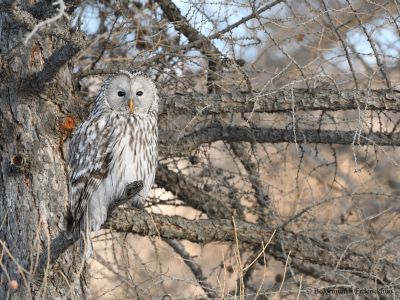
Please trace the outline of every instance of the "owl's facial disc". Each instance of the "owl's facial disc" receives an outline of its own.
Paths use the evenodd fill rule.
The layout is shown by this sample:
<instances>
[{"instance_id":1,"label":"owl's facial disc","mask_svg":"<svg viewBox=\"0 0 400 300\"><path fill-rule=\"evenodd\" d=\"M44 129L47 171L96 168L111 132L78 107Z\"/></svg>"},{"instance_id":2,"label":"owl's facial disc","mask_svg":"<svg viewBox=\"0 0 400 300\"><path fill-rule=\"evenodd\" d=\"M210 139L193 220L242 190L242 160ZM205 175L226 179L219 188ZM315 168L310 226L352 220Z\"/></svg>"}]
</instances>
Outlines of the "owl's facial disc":
<instances>
[{"instance_id":1,"label":"owl's facial disc","mask_svg":"<svg viewBox=\"0 0 400 300\"><path fill-rule=\"evenodd\" d=\"M130 92L131 90L131 97L134 101L134 106L135 112L143 113L147 113L155 100L155 89L154 85L151 80L143 76L139 75L134 77L131 81Z\"/></svg>"},{"instance_id":2,"label":"owl's facial disc","mask_svg":"<svg viewBox=\"0 0 400 300\"><path fill-rule=\"evenodd\" d=\"M106 98L112 110L131 113L147 113L154 101L155 97L155 88L150 79L139 75L132 78L125 74L121 74L112 79L106 91Z\"/></svg>"}]
</instances>

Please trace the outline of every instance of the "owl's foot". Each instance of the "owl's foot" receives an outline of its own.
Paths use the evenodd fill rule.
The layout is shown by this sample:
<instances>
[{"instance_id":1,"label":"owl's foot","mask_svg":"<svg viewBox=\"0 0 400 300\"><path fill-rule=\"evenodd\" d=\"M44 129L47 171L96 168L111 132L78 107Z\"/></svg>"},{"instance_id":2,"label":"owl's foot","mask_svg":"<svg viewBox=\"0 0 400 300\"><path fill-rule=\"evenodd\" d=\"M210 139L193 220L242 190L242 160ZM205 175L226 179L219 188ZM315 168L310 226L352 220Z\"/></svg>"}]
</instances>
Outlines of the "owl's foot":
<instances>
[{"instance_id":1,"label":"owl's foot","mask_svg":"<svg viewBox=\"0 0 400 300\"><path fill-rule=\"evenodd\" d=\"M127 199L128 198L132 198L136 196L143 188L143 181L136 181L131 183L126 186L124 194L126 194Z\"/></svg>"},{"instance_id":2,"label":"owl's foot","mask_svg":"<svg viewBox=\"0 0 400 300\"><path fill-rule=\"evenodd\" d=\"M129 183L125 188L124 192L120 198L115 201L109 207L108 212L109 216L110 214L115 208L119 206L127 203L133 199L143 188L143 181L134 181L136 182Z\"/></svg>"}]
</instances>

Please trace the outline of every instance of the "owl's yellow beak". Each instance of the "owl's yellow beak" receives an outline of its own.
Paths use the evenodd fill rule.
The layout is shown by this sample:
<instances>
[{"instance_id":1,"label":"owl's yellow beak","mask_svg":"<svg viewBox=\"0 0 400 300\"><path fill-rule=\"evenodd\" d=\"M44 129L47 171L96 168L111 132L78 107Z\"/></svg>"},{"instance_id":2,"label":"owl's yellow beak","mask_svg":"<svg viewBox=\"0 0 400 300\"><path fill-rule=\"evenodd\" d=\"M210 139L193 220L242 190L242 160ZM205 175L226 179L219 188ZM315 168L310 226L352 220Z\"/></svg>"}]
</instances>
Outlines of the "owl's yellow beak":
<instances>
[{"instance_id":1,"label":"owl's yellow beak","mask_svg":"<svg viewBox=\"0 0 400 300\"><path fill-rule=\"evenodd\" d=\"M130 99L129 102L129 111L132 112L133 112L134 107L134 103L133 99Z\"/></svg>"}]
</instances>

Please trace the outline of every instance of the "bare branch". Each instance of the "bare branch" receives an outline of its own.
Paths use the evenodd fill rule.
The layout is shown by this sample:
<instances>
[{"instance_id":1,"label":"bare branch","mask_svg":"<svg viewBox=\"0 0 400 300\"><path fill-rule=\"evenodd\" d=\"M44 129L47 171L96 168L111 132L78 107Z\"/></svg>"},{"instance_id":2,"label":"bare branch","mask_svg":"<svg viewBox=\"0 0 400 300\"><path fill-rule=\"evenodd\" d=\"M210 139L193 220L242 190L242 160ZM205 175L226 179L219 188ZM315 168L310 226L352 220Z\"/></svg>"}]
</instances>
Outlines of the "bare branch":
<instances>
[{"instance_id":1,"label":"bare branch","mask_svg":"<svg viewBox=\"0 0 400 300\"><path fill-rule=\"evenodd\" d=\"M263 190L263 185L262 181L260 177L259 170L256 163L253 162L251 155L247 153L244 143L230 143L230 147L237 158L241 163L246 171L253 190L254 190L256 201L257 199L259 213L258 218L258 224L264 224L267 220L266 212L264 211L270 207L269 202L270 200L268 196Z\"/></svg>"},{"instance_id":2,"label":"bare branch","mask_svg":"<svg viewBox=\"0 0 400 300\"><path fill-rule=\"evenodd\" d=\"M274 7L280 3L284 2L286 0L276 0L271 3L265 5L260 8L255 12L252 13L232 24L227 26L227 27L208 37L209 40L217 38L228 32L229 32L244 23L254 18L258 15Z\"/></svg>"},{"instance_id":3,"label":"bare branch","mask_svg":"<svg viewBox=\"0 0 400 300\"><path fill-rule=\"evenodd\" d=\"M185 263L190 269L195 277L197 281L206 294L209 299L217 299L218 297L217 293L214 290L208 283L206 277L203 276L203 273L201 268L194 260L186 250L180 241L176 240L166 239L166 241L174 250L177 254L181 256Z\"/></svg>"},{"instance_id":4,"label":"bare branch","mask_svg":"<svg viewBox=\"0 0 400 300\"><path fill-rule=\"evenodd\" d=\"M203 35L190 25L186 18L181 15L180 11L176 5L172 1L168 0L158 0L157 2L166 15L169 21L173 23L175 27L175 29L183 34L188 38L190 42L195 42L200 40L203 42L195 45L206 55L209 60L209 69L207 83L209 92L214 92L214 81L217 79L216 72L220 70L221 66L220 60L223 56L221 52L214 46L210 40L206 39Z\"/></svg>"},{"instance_id":5,"label":"bare branch","mask_svg":"<svg viewBox=\"0 0 400 300\"><path fill-rule=\"evenodd\" d=\"M292 129L262 128L252 128L237 126L232 126L214 125L196 131L182 138L175 144L168 144L167 140L162 140L163 136L161 136L161 143L160 147L164 155L184 155L192 151L202 144L215 142L221 140L231 142L270 143L280 143L284 142L293 143L315 143L332 144L351 145L355 143L355 131L324 130L312 129L307 129L297 130L295 135ZM400 145L400 133L368 132L359 136L359 141L357 136L356 144L363 145L396 146Z\"/></svg>"},{"instance_id":6,"label":"bare branch","mask_svg":"<svg viewBox=\"0 0 400 300\"><path fill-rule=\"evenodd\" d=\"M268 253L279 260L285 261L286 257L282 251L281 242L285 245L286 251L290 251L292 256L300 259L292 261L292 266L304 265L311 269L311 265L316 266L328 267L334 273L342 273L347 272L363 278L377 279L382 284L394 283L400 275L400 266L384 259L375 262L371 257L342 249L311 238L280 229L278 238L271 241L267 249ZM202 220L190 220L177 216L168 216L157 214L152 214L134 209L117 209L112 214L104 228L122 232L128 232L146 236L159 236L170 239L184 239L198 243L206 243L218 241L233 242L235 238L235 231L231 220L222 219ZM236 220L236 233L239 241L243 243L260 244L268 241L270 236L274 233L274 229L265 226L261 226L242 221ZM335 280L340 281L340 276Z\"/></svg>"},{"instance_id":7,"label":"bare branch","mask_svg":"<svg viewBox=\"0 0 400 300\"><path fill-rule=\"evenodd\" d=\"M400 92L396 91L380 90L361 91L355 90L343 90L339 92L335 90L317 88L315 89L286 89L255 95L251 95L245 92L236 92L220 94L203 94L195 93L183 95L178 94L162 97L164 104L163 112L172 113L176 114L181 112L185 114L190 113L194 116L201 112L205 114L234 113L267 112L271 113L276 112L289 112L293 111L292 93L295 101L294 105L296 110L313 111L317 110L328 111L363 109L378 111L400 111Z\"/></svg>"},{"instance_id":8,"label":"bare branch","mask_svg":"<svg viewBox=\"0 0 400 300\"><path fill-rule=\"evenodd\" d=\"M191 181L185 180L184 176L173 171L163 164L159 164L156 172L155 183L159 186L164 188L167 190L172 192L188 205L195 209L197 209L202 212L213 218L229 218L232 209L227 202L221 201L221 195L211 195L203 191L194 185Z\"/></svg>"},{"instance_id":9,"label":"bare branch","mask_svg":"<svg viewBox=\"0 0 400 300\"><path fill-rule=\"evenodd\" d=\"M377 65L386 83L386 85L389 89L391 88L391 84L389 79L387 75L383 64L380 58L379 59L379 54L376 46L362 21L359 16L357 12L354 8L349 0L346 0L354 14L358 22L367 38L372 50L373 50L374 56L376 60Z\"/></svg>"},{"instance_id":10,"label":"bare branch","mask_svg":"<svg viewBox=\"0 0 400 300\"><path fill-rule=\"evenodd\" d=\"M324 0L321 0L323 6L326 14L327 16L332 29L335 33L338 39L342 45L343 51L344 49L345 54L350 70L351 71L356 89L359 89L359 86L352 60L351 61L350 55L343 37L342 36L338 29L335 25L329 12L326 5Z\"/></svg>"},{"instance_id":11,"label":"bare branch","mask_svg":"<svg viewBox=\"0 0 400 300\"><path fill-rule=\"evenodd\" d=\"M190 25L188 21L182 16L180 11L176 5L172 1L168 0L158 0L157 2L167 17L169 21L173 23L175 29L183 34L188 38L190 42L202 41L201 45L197 45L205 54L220 53L218 49L204 36Z\"/></svg>"}]
</instances>

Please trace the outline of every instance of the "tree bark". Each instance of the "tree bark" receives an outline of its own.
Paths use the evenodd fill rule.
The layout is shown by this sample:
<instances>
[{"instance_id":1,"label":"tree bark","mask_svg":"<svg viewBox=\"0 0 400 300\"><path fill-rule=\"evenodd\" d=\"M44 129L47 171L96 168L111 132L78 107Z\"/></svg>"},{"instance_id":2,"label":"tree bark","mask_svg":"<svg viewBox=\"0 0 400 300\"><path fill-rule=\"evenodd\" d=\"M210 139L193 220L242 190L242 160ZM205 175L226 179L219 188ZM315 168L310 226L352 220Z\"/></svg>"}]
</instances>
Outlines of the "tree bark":
<instances>
[{"instance_id":1,"label":"tree bark","mask_svg":"<svg viewBox=\"0 0 400 300\"><path fill-rule=\"evenodd\" d=\"M328 111L351 110L394 111L400 111L400 92L386 89L365 91L359 90L343 90L339 92L333 88L321 88L309 89L293 88L295 89L286 88L262 93L255 92L252 94L240 91L228 93L212 94L190 93L183 95L177 94L161 97L163 104L163 112L167 114L171 113L194 117L200 115L230 113L249 113L253 112L264 113L271 113L299 111Z\"/></svg>"},{"instance_id":2,"label":"tree bark","mask_svg":"<svg viewBox=\"0 0 400 300\"><path fill-rule=\"evenodd\" d=\"M67 252L52 273L48 272L42 282L32 282L39 253L47 247L49 240L63 228L63 216L67 202L67 171L64 156L64 141L66 133L60 131L73 104L71 69L62 62L54 63L54 54L64 49L65 43L52 35L35 35L27 46L22 43L27 30L3 11L0 15L0 143L1 150L0 157L0 268L0 299L59 299L68 296L82 298L85 292L86 281L72 280L80 266L75 260L71 251ZM57 71L50 74L53 79L50 83L39 76L49 68L57 67ZM29 80L34 91L28 94L26 89ZM17 288L9 283L15 280L19 284ZM18 5L24 6L27 4L18 2ZM32 78L37 78L40 82L35 82Z\"/></svg>"},{"instance_id":3,"label":"tree bark","mask_svg":"<svg viewBox=\"0 0 400 300\"><path fill-rule=\"evenodd\" d=\"M376 281L380 284L394 284L400 271L400 266L383 258L376 262L370 254L360 254L347 249L334 246L298 233L293 233L282 228L272 228L267 225L259 225L239 220L219 219L210 219L190 220L177 216L168 216L157 214L150 214L144 211L123 208L115 210L103 227L120 232L126 232L149 236L157 236L162 238L188 240L197 243L206 243L218 241L233 242L237 240L241 243L260 245L269 243L266 251L275 258L284 262L287 258L282 249L282 244L293 256L292 266L307 273L317 273L319 277L327 278L331 281L339 283L347 283L338 273L349 272L358 277ZM325 266L329 267L329 272L318 270ZM307 272L305 267L310 268Z\"/></svg>"}]
</instances>

